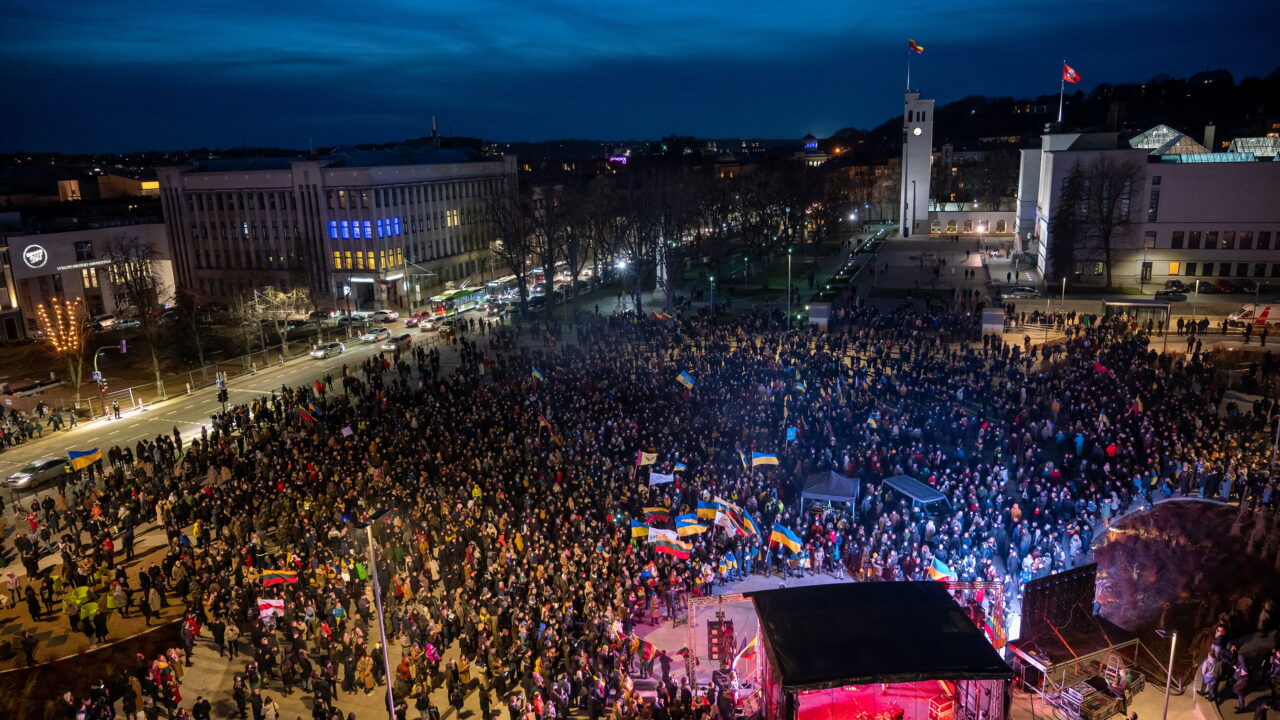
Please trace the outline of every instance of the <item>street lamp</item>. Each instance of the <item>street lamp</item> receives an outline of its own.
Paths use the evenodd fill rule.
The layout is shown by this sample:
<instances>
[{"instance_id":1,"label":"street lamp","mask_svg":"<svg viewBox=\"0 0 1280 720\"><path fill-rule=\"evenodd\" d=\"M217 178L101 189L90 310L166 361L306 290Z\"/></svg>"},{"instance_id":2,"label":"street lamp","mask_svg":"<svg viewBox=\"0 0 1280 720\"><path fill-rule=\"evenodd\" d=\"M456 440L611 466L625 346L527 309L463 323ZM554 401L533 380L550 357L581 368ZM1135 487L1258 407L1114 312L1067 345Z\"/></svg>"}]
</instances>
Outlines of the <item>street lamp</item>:
<instances>
[{"instance_id":1,"label":"street lamp","mask_svg":"<svg viewBox=\"0 0 1280 720\"><path fill-rule=\"evenodd\" d=\"M388 514L391 510L383 510L371 516L363 526L355 525L359 529L364 529L366 534L370 571L373 581L378 622L387 688L387 703L390 720L396 720L394 691L392 676L392 668L389 658L388 644L380 588L380 583L374 542L372 530L373 524Z\"/></svg>"},{"instance_id":2,"label":"street lamp","mask_svg":"<svg viewBox=\"0 0 1280 720\"><path fill-rule=\"evenodd\" d=\"M1170 651L1165 684L1163 705L1162 720L1167 720L1172 671L1173 662L1177 639L1177 630L1169 631L1158 629L1155 632L1161 637L1167 637L1171 638Z\"/></svg>"},{"instance_id":3,"label":"street lamp","mask_svg":"<svg viewBox=\"0 0 1280 720\"><path fill-rule=\"evenodd\" d=\"M793 248L788 247L787 253L788 274L787 291L787 312L786 327L789 329L792 323L790 314L791 310L792 282L792 258Z\"/></svg>"},{"instance_id":4,"label":"street lamp","mask_svg":"<svg viewBox=\"0 0 1280 720\"><path fill-rule=\"evenodd\" d=\"M714 300L714 288L715 276L709 276L710 290L710 304L713 316L714 314L715 307Z\"/></svg>"}]
</instances>

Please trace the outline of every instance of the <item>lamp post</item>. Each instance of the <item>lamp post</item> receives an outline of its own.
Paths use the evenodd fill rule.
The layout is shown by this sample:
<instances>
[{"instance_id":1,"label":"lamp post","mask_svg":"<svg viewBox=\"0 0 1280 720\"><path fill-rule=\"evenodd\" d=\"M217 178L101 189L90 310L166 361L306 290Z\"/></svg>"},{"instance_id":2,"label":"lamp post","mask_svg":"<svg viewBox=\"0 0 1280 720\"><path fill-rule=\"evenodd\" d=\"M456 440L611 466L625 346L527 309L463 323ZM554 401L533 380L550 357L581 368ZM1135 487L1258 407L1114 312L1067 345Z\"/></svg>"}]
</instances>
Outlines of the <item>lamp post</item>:
<instances>
[{"instance_id":1,"label":"lamp post","mask_svg":"<svg viewBox=\"0 0 1280 720\"><path fill-rule=\"evenodd\" d=\"M1165 684L1163 705L1162 720L1167 720L1170 690L1172 674L1172 669L1177 639L1177 634L1176 630L1171 631L1161 630L1156 630L1157 634L1162 637L1167 637L1171 638L1170 651Z\"/></svg>"},{"instance_id":2,"label":"lamp post","mask_svg":"<svg viewBox=\"0 0 1280 720\"><path fill-rule=\"evenodd\" d=\"M788 269L787 294L787 311L786 326L789 330L792 322L791 317L792 275L792 256L793 248L789 247L787 258Z\"/></svg>"},{"instance_id":3,"label":"lamp post","mask_svg":"<svg viewBox=\"0 0 1280 720\"><path fill-rule=\"evenodd\" d=\"M387 688L387 705L390 720L396 720L394 691L392 676L392 667L390 663L384 615L380 589L380 583L376 557L376 553L372 530L373 524L390 512L390 510L384 510L372 515L363 526L368 544L368 556L375 594L375 602L378 618L378 623Z\"/></svg>"},{"instance_id":4,"label":"lamp post","mask_svg":"<svg viewBox=\"0 0 1280 720\"><path fill-rule=\"evenodd\" d=\"M709 276L710 292L710 303L712 315L714 316L715 309L714 296L714 290L715 276Z\"/></svg>"}]
</instances>

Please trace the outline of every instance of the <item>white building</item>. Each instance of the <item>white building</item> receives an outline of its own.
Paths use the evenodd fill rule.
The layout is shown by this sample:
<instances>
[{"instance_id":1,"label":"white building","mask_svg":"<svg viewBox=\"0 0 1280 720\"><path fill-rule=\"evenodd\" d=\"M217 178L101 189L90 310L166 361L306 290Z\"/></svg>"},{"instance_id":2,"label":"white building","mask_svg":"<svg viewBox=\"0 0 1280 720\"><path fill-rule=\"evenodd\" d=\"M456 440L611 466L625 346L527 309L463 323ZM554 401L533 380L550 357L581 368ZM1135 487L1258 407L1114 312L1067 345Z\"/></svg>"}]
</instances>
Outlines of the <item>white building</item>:
<instances>
[{"instance_id":1,"label":"white building","mask_svg":"<svg viewBox=\"0 0 1280 720\"><path fill-rule=\"evenodd\" d=\"M37 306L55 297L82 300L90 316L121 311L117 306L106 249L113 243L137 244L150 249L163 292L160 302L171 302L174 288L173 268L165 226L159 222L71 231L9 236L9 271L14 281L12 289L6 292L21 310L28 329L37 328ZM6 326L4 334L13 337Z\"/></svg>"},{"instance_id":2,"label":"white building","mask_svg":"<svg viewBox=\"0 0 1280 720\"><path fill-rule=\"evenodd\" d=\"M1049 276L1054 270L1047 266L1048 251L1053 241L1048 228L1068 175L1078 164L1087 178L1090 167L1101 160L1140 168L1118 206L1121 223L1113 243L1112 272L1114 286L1142 286L1149 292L1163 286L1166 280L1255 280L1280 278L1280 162L1248 152L1211 152L1189 137L1166 126L1158 126L1125 142L1117 133L1063 133L1043 135L1040 149L1023 150L1018 202L1017 233L1027 240L1041 272ZM1082 283L1105 283L1105 270L1096 250L1077 250L1077 264L1068 274Z\"/></svg>"},{"instance_id":3,"label":"white building","mask_svg":"<svg viewBox=\"0 0 1280 720\"><path fill-rule=\"evenodd\" d=\"M316 159L249 158L158 169L165 220L173 242L178 283L201 299L231 300L259 287L310 287L318 306L369 310L375 305L416 306L446 282L476 281L489 272L489 245L493 238L486 212L488 202L515 182L515 157L491 158L469 150L402 147L379 151L340 150Z\"/></svg>"},{"instance_id":4,"label":"white building","mask_svg":"<svg viewBox=\"0 0 1280 720\"><path fill-rule=\"evenodd\" d=\"M931 168L933 151L932 136L934 99L921 99L918 92L906 91L904 101L903 150L899 231L903 238L918 234L929 235L929 212Z\"/></svg>"}]
</instances>

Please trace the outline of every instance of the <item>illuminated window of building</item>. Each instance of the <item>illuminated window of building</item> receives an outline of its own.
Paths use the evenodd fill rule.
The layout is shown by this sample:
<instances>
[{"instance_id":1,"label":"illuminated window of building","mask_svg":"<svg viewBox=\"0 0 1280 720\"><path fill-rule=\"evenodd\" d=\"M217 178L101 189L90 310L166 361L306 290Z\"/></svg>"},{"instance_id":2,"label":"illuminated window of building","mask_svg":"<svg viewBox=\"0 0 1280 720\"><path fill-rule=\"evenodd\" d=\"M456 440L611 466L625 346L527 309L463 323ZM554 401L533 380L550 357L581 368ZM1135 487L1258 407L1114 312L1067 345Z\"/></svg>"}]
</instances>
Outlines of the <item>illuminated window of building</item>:
<instances>
[{"instance_id":1,"label":"illuminated window of building","mask_svg":"<svg viewBox=\"0 0 1280 720\"><path fill-rule=\"evenodd\" d=\"M1180 274L1180 263L1176 261L1169 263L1168 275L1172 276L1176 276Z\"/></svg>"},{"instance_id":2,"label":"illuminated window of building","mask_svg":"<svg viewBox=\"0 0 1280 720\"><path fill-rule=\"evenodd\" d=\"M86 289L99 287L99 283L97 274L93 268L81 268L82 282L82 287Z\"/></svg>"},{"instance_id":3,"label":"illuminated window of building","mask_svg":"<svg viewBox=\"0 0 1280 720\"><path fill-rule=\"evenodd\" d=\"M334 269L342 269L342 265L341 258L342 260L341 252L334 250L333 253L333 265Z\"/></svg>"},{"instance_id":4,"label":"illuminated window of building","mask_svg":"<svg viewBox=\"0 0 1280 720\"><path fill-rule=\"evenodd\" d=\"M328 222L328 230L330 239L339 239L339 227L337 221L332 220Z\"/></svg>"},{"instance_id":5,"label":"illuminated window of building","mask_svg":"<svg viewBox=\"0 0 1280 720\"><path fill-rule=\"evenodd\" d=\"M373 237L373 224L372 220L363 220L363 234L364 238L368 239Z\"/></svg>"},{"instance_id":6,"label":"illuminated window of building","mask_svg":"<svg viewBox=\"0 0 1280 720\"><path fill-rule=\"evenodd\" d=\"M378 269L375 263L375 255L373 251L367 251L366 254L367 265L369 270L376 270Z\"/></svg>"},{"instance_id":7,"label":"illuminated window of building","mask_svg":"<svg viewBox=\"0 0 1280 720\"><path fill-rule=\"evenodd\" d=\"M386 251L379 251L378 258L379 266L385 269L387 265Z\"/></svg>"},{"instance_id":8,"label":"illuminated window of building","mask_svg":"<svg viewBox=\"0 0 1280 720\"><path fill-rule=\"evenodd\" d=\"M347 208L347 192L344 190L338 190L338 204L340 208Z\"/></svg>"},{"instance_id":9,"label":"illuminated window of building","mask_svg":"<svg viewBox=\"0 0 1280 720\"><path fill-rule=\"evenodd\" d=\"M459 209L450 209L446 211L446 227L455 227L461 224L460 213Z\"/></svg>"},{"instance_id":10,"label":"illuminated window of building","mask_svg":"<svg viewBox=\"0 0 1280 720\"><path fill-rule=\"evenodd\" d=\"M365 269L364 257L364 253L360 251L356 251L355 254L356 268L354 269L361 270Z\"/></svg>"},{"instance_id":11,"label":"illuminated window of building","mask_svg":"<svg viewBox=\"0 0 1280 720\"><path fill-rule=\"evenodd\" d=\"M351 251L344 251L344 268L350 271L353 267L353 260Z\"/></svg>"}]
</instances>

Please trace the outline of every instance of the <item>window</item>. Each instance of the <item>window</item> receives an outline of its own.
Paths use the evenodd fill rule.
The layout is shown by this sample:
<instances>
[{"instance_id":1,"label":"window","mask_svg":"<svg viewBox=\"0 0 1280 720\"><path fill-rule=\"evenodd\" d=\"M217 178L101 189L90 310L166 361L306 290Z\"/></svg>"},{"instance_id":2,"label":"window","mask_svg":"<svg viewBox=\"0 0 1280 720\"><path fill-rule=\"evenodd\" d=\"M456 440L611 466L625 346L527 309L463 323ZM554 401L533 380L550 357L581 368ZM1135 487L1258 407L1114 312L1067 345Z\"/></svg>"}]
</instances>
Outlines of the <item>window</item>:
<instances>
[{"instance_id":1,"label":"window","mask_svg":"<svg viewBox=\"0 0 1280 720\"><path fill-rule=\"evenodd\" d=\"M373 238L373 225L372 220L363 220L363 232L365 238Z\"/></svg>"},{"instance_id":2,"label":"window","mask_svg":"<svg viewBox=\"0 0 1280 720\"><path fill-rule=\"evenodd\" d=\"M1144 248L1154 248L1156 241L1156 231L1146 231L1144 234Z\"/></svg>"},{"instance_id":3,"label":"window","mask_svg":"<svg viewBox=\"0 0 1280 720\"><path fill-rule=\"evenodd\" d=\"M450 209L446 211L446 220L445 227L455 227L461 225L460 212L458 209Z\"/></svg>"},{"instance_id":4,"label":"window","mask_svg":"<svg viewBox=\"0 0 1280 720\"><path fill-rule=\"evenodd\" d=\"M352 237L356 239L360 239L364 236L362 232L361 222L359 220L351 221L352 229Z\"/></svg>"},{"instance_id":5,"label":"window","mask_svg":"<svg viewBox=\"0 0 1280 720\"><path fill-rule=\"evenodd\" d=\"M1248 263L1236 263L1236 277L1248 277L1249 265Z\"/></svg>"},{"instance_id":6,"label":"window","mask_svg":"<svg viewBox=\"0 0 1280 720\"><path fill-rule=\"evenodd\" d=\"M1149 222L1153 222L1157 220L1160 191L1158 187L1153 187L1151 191L1150 196L1147 221Z\"/></svg>"},{"instance_id":7,"label":"window","mask_svg":"<svg viewBox=\"0 0 1280 720\"><path fill-rule=\"evenodd\" d=\"M971 233L973 230L973 221L969 219L965 219L963 226L963 232L967 233Z\"/></svg>"},{"instance_id":8,"label":"window","mask_svg":"<svg viewBox=\"0 0 1280 720\"><path fill-rule=\"evenodd\" d=\"M1204 239L1204 248L1209 250L1218 248L1218 231L1206 231Z\"/></svg>"},{"instance_id":9,"label":"window","mask_svg":"<svg viewBox=\"0 0 1280 720\"><path fill-rule=\"evenodd\" d=\"M1222 236L1221 249L1228 250L1235 249L1235 240L1236 234L1232 231L1223 231Z\"/></svg>"},{"instance_id":10,"label":"window","mask_svg":"<svg viewBox=\"0 0 1280 720\"><path fill-rule=\"evenodd\" d=\"M1182 249L1184 241L1184 232L1180 231L1174 231L1171 236L1171 243L1170 247L1173 249Z\"/></svg>"},{"instance_id":11,"label":"window","mask_svg":"<svg viewBox=\"0 0 1280 720\"><path fill-rule=\"evenodd\" d=\"M1125 180L1122 190L1119 206L1120 222L1128 222L1130 213L1131 193L1132 189L1130 180Z\"/></svg>"},{"instance_id":12,"label":"window","mask_svg":"<svg viewBox=\"0 0 1280 720\"><path fill-rule=\"evenodd\" d=\"M360 251L355 251L355 257L356 265L355 269L360 270L365 270L364 257L364 253Z\"/></svg>"},{"instance_id":13,"label":"window","mask_svg":"<svg viewBox=\"0 0 1280 720\"><path fill-rule=\"evenodd\" d=\"M1188 277L1195 276L1197 267L1197 262L1185 262L1185 273Z\"/></svg>"},{"instance_id":14,"label":"window","mask_svg":"<svg viewBox=\"0 0 1280 720\"><path fill-rule=\"evenodd\" d=\"M1254 263L1253 276L1256 277L1265 277L1266 271L1266 267L1265 263Z\"/></svg>"},{"instance_id":15,"label":"window","mask_svg":"<svg viewBox=\"0 0 1280 720\"><path fill-rule=\"evenodd\" d=\"M82 287L85 289L95 288L99 287L98 276L94 268L81 268L82 282Z\"/></svg>"},{"instance_id":16,"label":"window","mask_svg":"<svg viewBox=\"0 0 1280 720\"><path fill-rule=\"evenodd\" d=\"M376 222L376 232L378 238L382 238L386 235L385 228L385 219L378 219Z\"/></svg>"},{"instance_id":17,"label":"window","mask_svg":"<svg viewBox=\"0 0 1280 720\"><path fill-rule=\"evenodd\" d=\"M378 269L375 263L375 255L373 251L368 251L364 254L366 255L367 265L369 270L376 270Z\"/></svg>"},{"instance_id":18,"label":"window","mask_svg":"<svg viewBox=\"0 0 1280 720\"><path fill-rule=\"evenodd\" d=\"M1219 273L1218 273L1220 277L1229 277L1231 274L1232 264L1228 262L1219 263Z\"/></svg>"},{"instance_id":19,"label":"window","mask_svg":"<svg viewBox=\"0 0 1280 720\"><path fill-rule=\"evenodd\" d=\"M1180 263L1176 261L1169 263L1168 270L1168 276L1176 276L1180 274Z\"/></svg>"},{"instance_id":20,"label":"window","mask_svg":"<svg viewBox=\"0 0 1280 720\"><path fill-rule=\"evenodd\" d=\"M1253 245L1253 231L1242 231L1238 233L1238 249L1245 250L1251 250Z\"/></svg>"},{"instance_id":21,"label":"window","mask_svg":"<svg viewBox=\"0 0 1280 720\"><path fill-rule=\"evenodd\" d=\"M76 262L82 262L94 260L93 246L91 241L76 241L74 244Z\"/></svg>"},{"instance_id":22,"label":"window","mask_svg":"<svg viewBox=\"0 0 1280 720\"><path fill-rule=\"evenodd\" d=\"M1200 249L1201 243L1201 237L1202 233L1199 231L1190 231L1188 238L1187 249Z\"/></svg>"},{"instance_id":23,"label":"window","mask_svg":"<svg viewBox=\"0 0 1280 720\"><path fill-rule=\"evenodd\" d=\"M1213 275L1214 263L1210 262L1206 262L1203 266L1202 273L1203 276L1209 276Z\"/></svg>"},{"instance_id":24,"label":"window","mask_svg":"<svg viewBox=\"0 0 1280 720\"><path fill-rule=\"evenodd\" d=\"M1002 219L997 221L996 228L996 233L1006 233L1006 221Z\"/></svg>"},{"instance_id":25,"label":"window","mask_svg":"<svg viewBox=\"0 0 1280 720\"><path fill-rule=\"evenodd\" d=\"M338 190L338 201L339 207L344 209L348 207L347 191L343 190Z\"/></svg>"},{"instance_id":26,"label":"window","mask_svg":"<svg viewBox=\"0 0 1280 720\"><path fill-rule=\"evenodd\" d=\"M346 220L342 220L340 223L340 237L343 239L350 239L351 236L350 231L350 223Z\"/></svg>"},{"instance_id":27,"label":"window","mask_svg":"<svg viewBox=\"0 0 1280 720\"><path fill-rule=\"evenodd\" d=\"M1257 250L1265 250L1270 249L1271 233L1270 231L1259 231L1257 235Z\"/></svg>"},{"instance_id":28,"label":"window","mask_svg":"<svg viewBox=\"0 0 1280 720\"><path fill-rule=\"evenodd\" d=\"M1273 263L1271 266L1271 277L1280 277L1280 263Z\"/></svg>"},{"instance_id":29,"label":"window","mask_svg":"<svg viewBox=\"0 0 1280 720\"><path fill-rule=\"evenodd\" d=\"M330 239L339 239L339 233L338 222L334 220L328 221L328 230Z\"/></svg>"},{"instance_id":30,"label":"window","mask_svg":"<svg viewBox=\"0 0 1280 720\"><path fill-rule=\"evenodd\" d=\"M342 269L341 255L341 251L336 251L336 249L333 253L333 269Z\"/></svg>"},{"instance_id":31,"label":"window","mask_svg":"<svg viewBox=\"0 0 1280 720\"><path fill-rule=\"evenodd\" d=\"M350 271L353 267L352 251L344 251L343 255L344 259L344 268Z\"/></svg>"}]
</instances>

